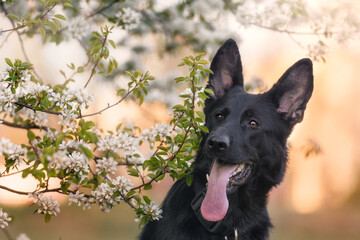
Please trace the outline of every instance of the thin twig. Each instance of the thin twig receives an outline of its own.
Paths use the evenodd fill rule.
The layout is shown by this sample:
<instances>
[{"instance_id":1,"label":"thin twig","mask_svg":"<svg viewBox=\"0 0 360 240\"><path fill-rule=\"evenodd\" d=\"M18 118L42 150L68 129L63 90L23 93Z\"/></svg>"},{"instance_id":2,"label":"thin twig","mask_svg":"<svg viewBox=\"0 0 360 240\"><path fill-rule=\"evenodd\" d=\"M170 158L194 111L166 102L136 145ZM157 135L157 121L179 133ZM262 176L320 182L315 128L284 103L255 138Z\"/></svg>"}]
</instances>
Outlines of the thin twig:
<instances>
[{"instance_id":1,"label":"thin twig","mask_svg":"<svg viewBox=\"0 0 360 240\"><path fill-rule=\"evenodd\" d=\"M8 16L8 13L6 9L3 4L2 2L0 5L2 10L3 10L8 19L13 27L13 30L17 33L21 48L24 56L27 62L31 62L30 61L26 52L24 45L24 43L21 36L20 32L18 31L20 28L15 27L15 24L13 19ZM41 79L39 75L37 73L35 69L32 70L35 76L41 81ZM46 15L44 14L40 17L42 18ZM21 28L25 27L25 25L22 27ZM46 12L46 13L47 14L49 11ZM53 8L52 6L51 10Z\"/></svg>"},{"instance_id":2,"label":"thin twig","mask_svg":"<svg viewBox=\"0 0 360 240\"><path fill-rule=\"evenodd\" d=\"M0 228L3 232L7 238L9 240L14 240L14 239L10 234L6 228Z\"/></svg>"},{"instance_id":3,"label":"thin twig","mask_svg":"<svg viewBox=\"0 0 360 240\"><path fill-rule=\"evenodd\" d=\"M90 18L96 15L101 13L106 10L110 8L116 3L120 1L121 0L114 0L114 1L110 3L106 6L100 8L89 15L88 14L87 18Z\"/></svg>"},{"instance_id":4,"label":"thin twig","mask_svg":"<svg viewBox=\"0 0 360 240\"><path fill-rule=\"evenodd\" d=\"M34 110L33 106L19 102L17 101L18 102L14 102L14 104L30 109L36 112L37 111L44 112L50 114L56 115L60 115L62 114L61 112L57 112L49 110Z\"/></svg>"},{"instance_id":5,"label":"thin twig","mask_svg":"<svg viewBox=\"0 0 360 240\"><path fill-rule=\"evenodd\" d=\"M0 178L5 177L11 176L16 174L21 173L25 170L27 170L33 167L34 166L30 166L26 168L18 171L7 174L0 174Z\"/></svg>"},{"instance_id":6,"label":"thin twig","mask_svg":"<svg viewBox=\"0 0 360 240\"><path fill-rule=\"evenodd\" d=\"M101 50L99 58L95 63L91 71L91 73L85 85L84 84L84 88L86 88L94 74L95 74L95 70L99 63L102 57L104 52L104 48L108 35L106 34L104 39L103 40L101 48Z\"/></svg>"},{"instance_id":7,"label":"thin twig","mask_svg":"<svg viewBox=\"0 0 360 240\"><path fill-rule=\"evenodd\" d=\"M125 96L120 99L120 100L113 104L109 105L101 110L97 112L84 115L81 116L81 118L93 116L99 114L100 114L105 111L119 104L126 98L135 90L138 85L138 83L136 83L134 87L130 90L129 88L128 91ZM143 81L143 80L142 78L139 82Z\"/></svg>"},{"instance_id":8,"label":"thin twig","mask_svg":"<svg viewBox=\"0 0 360 240\"><path fill-rule=\"evenodd\" d=\"M28 192L15 190L7 187L5 186L0 185L0 189L1 189L17 194L22 195L26 195L34 193L32 192ZM61 188L55 188L53 189L47 189L40 191L37 192L39 193L53 192L57 192L61 193Z\"/></svg>"}]
</instances>

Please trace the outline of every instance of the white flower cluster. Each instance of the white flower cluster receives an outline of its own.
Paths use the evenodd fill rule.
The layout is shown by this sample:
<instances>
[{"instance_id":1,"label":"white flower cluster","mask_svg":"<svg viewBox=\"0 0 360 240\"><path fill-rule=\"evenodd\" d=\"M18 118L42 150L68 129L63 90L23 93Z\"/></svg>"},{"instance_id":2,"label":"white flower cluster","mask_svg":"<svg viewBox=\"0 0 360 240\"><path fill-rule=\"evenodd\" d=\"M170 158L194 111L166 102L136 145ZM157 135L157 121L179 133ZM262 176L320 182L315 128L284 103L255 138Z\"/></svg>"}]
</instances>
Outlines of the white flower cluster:
<instances>
[{"instance_id":1,"label":"white flower cluster","mask_svg":"<svg viewBox=\"0 0 360 240\"><path fill-rule=\"evenodd\" d=\"M116 136L112 136L108 135L98 141L97 144L98 148L102 151L111 150L115 152L121 152L126 155L131 155L135 153L139 142L136 138L130 135L129 133L125 132L118 131Z\"/></svg>"},{"instance_id":2,"label":"white flower cluster","mask_svg":"<svg viewBox=\"0 0 360 240\"><path fill-rule=\"evenodd\" d=\"M6 212L3 212L2 208L0 208L0 228L4 228L8 226L8 221L9 223L12 219L11 216L10 218Z\"/></svg>"},{"instance_id":3,"label":"white flower cluster","mask_svg":"<svg viewBox=\"0 0 360 240\"><path fill-rule=\"evenodd\" d=\"M180 96L189 96L190 100L193 96L193 93L191 89L192 88L186 88L181 94L180 92ZM197 104L201 101L201 99L198 95L199 92L204 92L204 88L201 88L201 89L195 92L194 103Z\"/></svg>"},{"instance_id":4,"label":"white flower cluster","mask_svg":"<svg viewBox=\"0 0 360 240\"><path fill-rule=\"evenodd\" d=\"M54 216L56 216L59 212L60 214L60 203L55 199L52 196L48 197L44 196L43 193L38 194L34 193L36 194L29 194L29 197L33 197L34 199L33 203L37 206L37 213L44 214L48 214Z\"/></svg>"},{"instance_id":5,"label":"white flower cluster","mask_svg":"<svg viewBox=\"0 0 360 240\"><path fill-rule=\"evenodd\" d=\"M91 207L91 205L94 201L94 198L89 198L84 195L86 194L81 193L78 191L74 192L76 193L69 193L69 205L71 205L73 203L79 206L83 205L83 210L92 208Z\"/></svg>"},{"instance_id":6,"label":"white flower cluster","mask_svg":"<svg viewBox=\"0 0 360 240\"><path fill-rule=\"evenodd\" d=\"M111 158L104 158L97 160L96 167L96 173L100 174L101 173L105 171L108 174L115 174L115 173L117 169L117 162L113 159L115 158L109 157Z\"/></svg>"},{"instance_id":7,"label":"white flower cluster","mask_svg":"<svg viewBox=\"0 0 360 240\"><path fill-rule=\"evenodd\" d=\"M125 195L130 191L133 184L130 179L123 176L117 176L116 178L111 180L111 184L114 186L113 188L120 192L124 195Z\"/></svg>"},{"instance_id":8,"label":"white flower cluster","mask_svg":"<svg viewBox=\"0 0 360 240\"><path fill-rule=\"evenodd\" d=\"M9 76L9 72L13 70L13 68L12 67L8 67L3 71L2 76L0 79L0 111L2 111L13 114L16 107L13 103L17 101L19 98L24 96L26 92L26 88L31 78L31 74L30 74L28 69L20 71L18 82L18 86L15 90L15 93L12 93L9 84L6 80Z\"/></svg>"},{"instance_id":9,"label":"white flower cluster","mask_svg":"<svg viewBox=\"0 0 360 240\"><path fill-rule=\"evenodd\" d=\"M12 143L9 139L2 137L0 140L0 157L4 155L4 154L8 155L8 159L11 159L15 161L15 164L19 164L23 160L22 157L22 156L26 155L27 151L25 148L23 148L19 145Z\"/></svg>"},{"instance_id":10,"label":"white flower cluster","mask_svg":"<svg viewBox=\"0 0 360 240\"><path fill-rule=\"evenodd\" d=\"M66 170L68 172L73 171L81 176L85 178L86 177L88 172L89 172L89 161L87 157L83 154L82 153L77 151L73 151L69 156L67 150L60 150L49 156L48 155L49 166L54 168L54 169L58 171L62 169L62 170Z\"/></svg>"},{"instance_id":11,"label":"white flower cluster","mask_svg":"<svg viewBox=\"0 0 360 240\"><path fill-rule=\"evenodd\" d=\"M88 108L95 99L91 93L86 92L84 88L78 86L74 88L62 90L62 93L57 92L49 86L38 83L29 87L31 75L27 69L19 72L19 76L18 85L14 92L12 92L8 82L4 80L9 77L9 71L13 71L11 67L9 67L1 74L0 83L0 112L9 113L13 115L17 106L14 104L19 98L28 94L35 98L39 98L46 94L51 104L50 106L57 106L64 110L59 114L60 121L57 123L63 126L63 132L74 131L76 127L76 119L78 119L78 115L76 111L83 108ZM19 113L23 114L27 118L33 121L40 126L45 126L48 122L48 114L44 112L30 110L32 109L23 108Z\"/></svg>"},{"instance_id":12,"label":"white flower cluster","mask_svg":"<svg viewBox=\"0 0 360 240\"><path fill-rule=\"evenodd\" d=\"M72 140L68 141L63 140L59 145L59 149L62 150L66 150L70 149L75 150L80 150L80 146L82 146L88 148L90 151L91 149L91 147L81 139L80 141L76 140Z\"/></svg>"},{"instance_id":13,"label":"white flower cluster","mask_svg":"<svg viewBox=\"0 0 360 240\"><path fill-rule=\"evenodd\" d=\"M47 124L48 122L48 114L44 112L38 111L34 111L30 109L24 108L21 111L22 114L23 112L23 115L34 122L40 126L43 126Z\"/></svg>"},{"instance_id":14,"label":"white flower cluster","mask_svg":"<svg viewBox=\"0 0 360 240\"><path fill-rule=\"evenodd\" d=\"M141 14L131 8L124 8L115 15L115 16L121 20L124 24L124 28L129 31L133 30L138 27L141 19Z\"/></svg>"},{"instance_id":15,"label":"white flower cluster","mask_svg":"<svg viewBox=\"0 0 360 240\"><path fill-rule=\"evenodd\" d=\"M151 216L153 220L158 220L163 217L161 216L162 212L162 211L157 204L153 201L151 201L150 204L142 204L140 205L140 209L142 209L145 215L150 216ZM141 215L140 218L135 219L135 221L140 221Z\"/></svg>"},{"instance_id":16,"label":"white flower cluster","mask_svg":"<svg viewBox=\"0 0 360 240\"><path fill-rule=\"evenodd\" d=\"M45 138L45 136L48 137L51 141L55 141L57 136L58 136L59 133L55 130L47 129L43 129L42 133Z\"/></svg>"},{"instance_id":17,"label":"white flower cluster","mask_svg":"<svg viewBox=\"0 0 360 240\"><path fill-rule=\"evenodd\" d=\"M172 126L165 123L161 123L163 124L157 124L149 129L144 129L142 132L142 134L141 139L147 142L149 142L152 147L155 141L156 141L156 137L160 137L158 138L162 140L166 137L171 137L172 130L173 128Z\"/></svg>"},{"instance_id":18,"label":"white flower cluster","mask_svg":"<svg viewBox=\"0 0 360 240\"><path fill-rule=\"evenodd\" d=\"M121 200L124 199L121 197L125 195L132 189L130 188L134 185L133 184L130 179L127 178L123 176L119 176L115 179L112 179L110 183L102 183L95 189L97 190L92 191L91 194L94 198L97 205L99 205L100 209L104 211L109 212L113 206ZM118 195L113 195L118 192L122 193Z\"/></svg>"},{"instance_id":19,"label":"white flower cluster","mask_svg":"<svg viewBox=\"0 0 360 240\"><path fill-rule=\"evenodd\" d=\"M77 16L79 17L72 18L68 17L68 20L66 25L68 30L64 31L64 38L69 40L74 39L81 40L86 37L90 32L91 34L91 25L86 18L82 16Z\"/></svg>"}]
</instances>

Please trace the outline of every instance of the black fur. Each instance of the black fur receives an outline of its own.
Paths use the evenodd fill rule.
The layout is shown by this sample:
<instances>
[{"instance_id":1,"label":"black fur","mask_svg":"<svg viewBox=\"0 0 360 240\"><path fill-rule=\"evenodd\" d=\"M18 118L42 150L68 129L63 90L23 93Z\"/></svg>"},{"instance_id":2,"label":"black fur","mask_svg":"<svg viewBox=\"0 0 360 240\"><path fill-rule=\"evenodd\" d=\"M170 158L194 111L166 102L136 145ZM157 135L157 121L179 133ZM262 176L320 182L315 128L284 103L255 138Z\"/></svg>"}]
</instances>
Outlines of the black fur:
<instances>
[{"instance_id":1,"label":"black fur","mask_svg":"<svg viewBox=\"0 0 360 240\"><path fill-rule=\"evenodd\" d=\"M140 240L175 240L224 239L224 234L214 234L210 232L200 223L191 206L192 199L207 186L206 176L210 171L215 158L220 160L222 164L230 164L251 163L252 169L250 175L243 184L227 195L229 206L227 213L222 222L229 229L237 229L240 240L261 240L268 239L269 230L272 226L266 208L269 191L281 182L285 174L287 159L286 141L291 132L294 125L302 120L306 105L312 94L313 86L312 62L308 59L302 59L289 68L274 86L267 92L258 95L248 94L243 88L243 79L240 55L236 43L230 38L220 48L212 61L211 68L214 74L210 76L208 87L214 91L215 95L206 100L204 111L206 118L206 125L211 133L204 135L198 154L194 163L193 184L189 187L183 179L176 182L169 192L162 205L163 217L158 221L149 222L144 228ZM227 239L234 239L234 234L229 234Z\"/></svg>"}]
</instances>

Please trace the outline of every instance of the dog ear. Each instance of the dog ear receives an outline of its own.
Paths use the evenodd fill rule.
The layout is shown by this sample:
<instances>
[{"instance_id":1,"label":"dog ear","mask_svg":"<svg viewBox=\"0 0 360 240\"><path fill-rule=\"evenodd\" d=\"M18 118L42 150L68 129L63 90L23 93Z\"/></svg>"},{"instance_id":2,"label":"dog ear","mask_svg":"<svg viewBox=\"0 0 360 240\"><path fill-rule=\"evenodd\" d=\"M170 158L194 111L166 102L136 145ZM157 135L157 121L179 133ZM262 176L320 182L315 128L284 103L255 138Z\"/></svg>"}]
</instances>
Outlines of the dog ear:
<instances>
[{"instance_id":1,"label":"dog ear","mask_svg":"<svg viewBox=\"0 0 360 240\"><path fill-rule=\"evenodd\" d=\"M218 98L223 96L226 90L236 85L243 86L243 82L242 67L241 63L240 54L236 42L232 39L228 39L219 49L213 59L210 68L214 74L210 74L209 80L207 88L212 89L215 95L210 97Z\"/></svg>"},{"instance_id":2,"label":"dog ear","mask_svg":"<svg viewBox=\"0 0 360 240\"><path fill-rule=\"evenodd\" d=\"M301 59L288 69L278 81L272 88L269 92L272 98L276 108L277 112L281 114L282 118L287 121L293 126L293 125L302 121L304 115L304 111L307 103L311 96L313 91L313 70L312 61L309 59Z\"/></svg>"}]
</instances>

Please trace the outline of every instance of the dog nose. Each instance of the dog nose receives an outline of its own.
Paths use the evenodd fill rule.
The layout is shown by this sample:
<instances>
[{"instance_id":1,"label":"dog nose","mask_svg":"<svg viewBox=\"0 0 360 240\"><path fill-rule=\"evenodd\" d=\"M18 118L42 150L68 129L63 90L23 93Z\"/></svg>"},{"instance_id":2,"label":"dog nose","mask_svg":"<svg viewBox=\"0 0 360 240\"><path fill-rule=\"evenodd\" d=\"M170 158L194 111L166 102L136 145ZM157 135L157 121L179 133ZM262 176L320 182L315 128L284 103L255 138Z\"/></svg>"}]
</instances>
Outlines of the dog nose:
<instances>
[{"instance_id":1,"label":"dog nose","mask_svg":"<svg viewBox=\"0 0 360 240\"><path fill-rule=\"evenodd\" d=\"M211 150L218 151L223 151L229 148L230 144L230 140L229 136L225 135L221 135L217 136L216 135L209 137L208 142L208 146Z\"/></svg>"}]
</instances>

